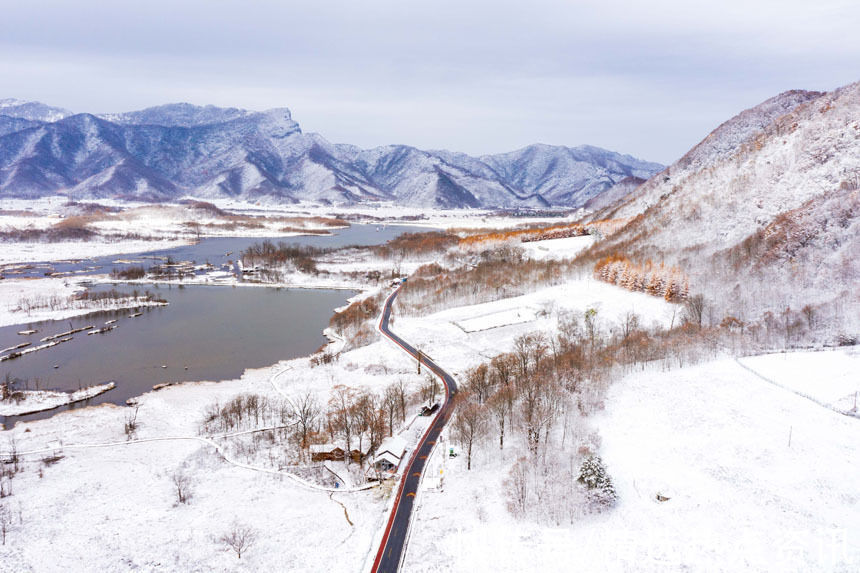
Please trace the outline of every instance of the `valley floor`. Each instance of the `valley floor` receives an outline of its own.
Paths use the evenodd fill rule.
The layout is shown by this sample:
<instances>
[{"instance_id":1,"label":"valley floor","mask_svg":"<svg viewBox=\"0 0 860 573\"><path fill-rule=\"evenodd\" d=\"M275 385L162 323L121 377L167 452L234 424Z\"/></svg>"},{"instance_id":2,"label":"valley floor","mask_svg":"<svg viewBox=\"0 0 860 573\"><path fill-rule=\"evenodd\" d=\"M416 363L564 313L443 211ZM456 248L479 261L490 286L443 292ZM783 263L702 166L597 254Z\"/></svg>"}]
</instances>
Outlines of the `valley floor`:
<instances>
[{"instance_id":1,"label":"valley floor","mask_svg":"<svg viewBox=\"0 0 860 573\"><path fill-rule=\"evenodd\" d=\"M507 510L505 481L516 454L509 445L501 453L491 440L478 446L471 472L465 469L465 456L442 456L454 444L447 430L430 468L443 470L443 489L422 490L405 562L405 571L664 571L668 570L851 571L860 565L860 451L860 421L797 394L804 393L843 408L856 378L858 355L854 348L715 361L669 371L653 369L631 373L613 383L602 411L588 418L589 429L602 437L601 453L620 496L617 507L601 515L584 515L570 523L548 525L515 519ZM239 380L180 384L138 398L136 439L129 442L123 428L132 409L111 406L77 409L0 432L0 457L14 446L23 458L23 470L7 483L12 490L2 501L12 517L5 545L0 545L0 571L130 570L157 571L362 571L372 558L389 501L385 488L331 493L273 472L276 460L237 458L233 449L221 455L199 429L207 407L249 392L291 400L309 391L326 405L336 384L378 391L402 378L415 390L422 381L413 363L391 342L381 340L341 354L336 363L314 367L306 357L247 372ZM561 310L581 314L595 308L601 328L611 332L630 310L640 316L643 326L678 324L678 306L587 278L497 302L458 307L422 317L402 316L395 307L392 329L460 379L466 369L509 349L520 334L554 329ZM218 540L236 520L257 530L257 541L239 560ZM172 477L179 470L191 477L189 504L178 503ZM563 248L575 251L582 243L565 239Z\"/></svg>"}]
</instances>

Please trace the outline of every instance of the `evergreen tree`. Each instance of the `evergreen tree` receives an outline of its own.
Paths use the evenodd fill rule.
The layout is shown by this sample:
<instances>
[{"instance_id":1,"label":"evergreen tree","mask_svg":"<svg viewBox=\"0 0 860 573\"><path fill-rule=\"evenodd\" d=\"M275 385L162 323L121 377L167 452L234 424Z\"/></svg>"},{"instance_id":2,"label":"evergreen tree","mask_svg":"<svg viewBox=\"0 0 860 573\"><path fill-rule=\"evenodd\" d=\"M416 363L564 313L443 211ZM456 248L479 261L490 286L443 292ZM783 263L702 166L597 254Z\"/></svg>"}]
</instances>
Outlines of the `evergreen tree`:
<instances>
[{"instance_id":1,"label":"evergreen tree","mask_svg":"<svg viewBox=\"0 0 860 573\"><path fill-rule=\"evenodd\" d=\"M612 506L616 500L617 496L610 477L600 457L596 456L591 456L582 463L579 477L577 481L586 487L589 500L593 505L595 509Z\"/></svg>"}]
</instances>

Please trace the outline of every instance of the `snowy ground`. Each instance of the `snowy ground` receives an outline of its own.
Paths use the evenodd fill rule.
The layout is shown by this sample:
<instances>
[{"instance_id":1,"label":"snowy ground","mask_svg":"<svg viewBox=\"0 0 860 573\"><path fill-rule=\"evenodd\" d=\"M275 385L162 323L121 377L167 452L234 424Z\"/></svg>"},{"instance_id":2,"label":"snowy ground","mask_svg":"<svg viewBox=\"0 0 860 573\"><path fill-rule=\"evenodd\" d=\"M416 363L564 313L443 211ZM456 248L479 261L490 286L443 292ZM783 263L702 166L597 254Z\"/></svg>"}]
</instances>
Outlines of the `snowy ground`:
<instances>
[{"instance_id":1,"label":"snowy ground","mask_svg":"<svg viewBox=\"0 0 860 573\"><path fill-rule=\"evenodd\" d=\"M29 262L43 262L69 260L143 252L155 250L169 249L194 243L190 237L177 239L129 240L97 240L82 242L59 242L51 243L29 242L0 242L0 264L7 264Z\"/></svg>"},{"instance_id":2,"label":"snowy ground","mask_svg":"<svg viewBox=\"0 0 860 573\"><path fill-rule=\"evenodd\" d=\"M674 320L677 324L678 306L666 302L660 298L632 292L597 280L583 279L556 286L539 289L526 295L481 304L452 308L424 317L408 317L398 316L395 302L393 329L406 340L414 343L447 369L463 369L511 349L515 338L522 334L534 331L550 332L555 329L560 312L573 312L580 320L588 308L596 309L599 328L606 333L617 329L626 313L632 312L640 316L640 324L650 327L656 323L667 328Z\"/></svg>"},{"instance_id":3,"label":"snowy ground","mask_svg":"<svg viewBox=\"0 0 860 573\"><path fill-rule=\"evenodd\" d=\"M138 441L125 445L124 422L131 409L107 405L64 412L46 420L20 424L0 434L0 452L7 451L14 435L17 451L52 450L57 439L63 442L62 460L43 462L50 452L24 456L25 469L12 480L13 495L2 500L16 515L6 546L0 546L0 571L56 571L79 570L124 571L129 569L185 571L356 571L375 548L372 538L385 522L387 498L379 488L355 493L330 493L307 488L286 477L273 475L266 466L257 471L232 465L215 453L212 446L199 441L199 425L204 408L218 400L222 404L240 393L255 392L274 398L295 398L310 390L325 405L336 383L378 391L401 378L416 388L420 380L412 363L399 349L382 341L343 354L335 364L311 368L307 357L283 362L268 368L248 370L240 380L180 384L138 398ZM239 561L216 540L236 520L256 528L259 540ZM181 467L193 476L191 503L177 504L170 474ZM120 444L93 448L74 448L75 444L105 444ZM417 425L405 435L415 438L422 429ZM343 505L354 525L347 523ZM16 522L19 508L24 523Z\"/></svg>"},{"instance_id":4,"label":"snowy ground","mask_svg":"<svg viewBox=\"0 0 860 573\"><path fill-rule=\"evenodd\" d=\"M46 391L33 390L23 391L23 397L22 401L0 402L0 415L11 416L48 410L64 405L89 399L112 389L117 385L113 382L89 387L72 392Z\"/></svg>"},{"instance_id":5,"label":"snowy ground","mask_svg":"<svg viewBox=\"0 0 860 573\"><path fill-rule=\"evenodd\" d=\"M860 562L860 483L845 476L860 475L860 423L762 380L729 358L673 372L645 372L628 376L611 387L604 413L592 420L603 439L601 452L620 494L620 503L613 512L553 528L514 520L506 508L504 480L514 459L511 450L499 454L495 445L482 446L469 473L464 458L434 460L445 472L444 492L422 492L406 562L407 571L569 571L658 571L677 570L740 571L852 571ZM673 307L660 300L585 280L504 301L452 309L423 318L398 318L392 328L454 372L461 372L479 360L509 349L517 334L550 326L551 316L524 323L510 313L515 308L547 308L547 299L562 307L581 310L600 301L599 315L608 329L628 309L639 313L645 321L669 322ZM746 358L745 362L788 386L807 392L821 379L836 380L838 398L856 381L856 350ZM467 333L450 322L476 324L485 319L488 329ZM804 365L820 376L806 376L792 365ZM509 316L510 326L495 326L499 316ZM656 500L657 492L672 498L663 504Z\"/></svg>"},{"instance_id":6,"label":"snowy ground","mask_svg":"<svg viewBox=\"0 0 860 573\"><path fill-rule=\"evenodd\" d=\"M860 484L849 476L860 476L860 424L761 380L729 359L669 372L648 372L631 375L612 386L605 412L596 421L603 439L602 453L620 497L617 507L608 514L584 517L575 523L552 527L515 521L505 508L503 479L511 461L492 446L483 448L469 473L462 458L449 460L444 493L423 493L406 561L406 571L678 571L856 571L860 563ZM658 503L657 493L671 498Z\"/></svg>"},{"instance_id":7,"label":"snowy ground","mask_svg":"<svg viewBox=\"0 0 860 573\"><path fill-rule=\"evenodd\" d=\"M154 205L100 201L99 205L122 208L120 213L107 213L92 217L86 216L82 219L90 229L100 234L87 241L32 242L10 241L0 242L0 264L24 262L41 262L132 253L172 248L193 243L198 237L219 236L268 237L287 237L302 234L302 230L313 232L334 228L299 213L276 210L258 212L254 217L218 215L191 209L184 205ZM67 199L55 197L31 201L0 199L0 231L25 230L43 230L62 223L74 209L66 206Z\"/></svg>"},{"instance_id":8,"label":"snowy ground","mask_svg":"<svg viewBox=\"0 0 860 573\"><path fill-rule=\"evenodd\" d=\"M262 212L289 215L329 216L337 214L383 220L390 224L404 224L440 228L491 228L498 229L538 223L547 224L559 224L576 220L582 213L556 217L535 216L527 217L516 217L501 215L496 211L476 209L439 209L415 208L383 202L371 205L329 207L316 204L276 205L252 204L230 200L214 199L206 199L221 208L240 213L256 214Z\"/></svg>"},{"instance_id":9,"label":"snowy ground","mask_svg":"<svg viewBox=\"0 0 860 573\"><path fill-rule=\"evenodd\" d=\"M440 455L450 442L443 443L428 468L445 476L443 491L422 491L406 560L405 571L586 571L745 570L761 571L856 570L860 560L860 486L850 476L859 475L860 424L767 381L729 359L669 372L641 372L613 384L603 413L592 419L603 438L602 454L621 498L613 512L554 527L515 521L505 507L503 481L513 460L510 448L500 455L493 445L480 447L468 473L464 455L452 460ZM211 571L359 571L376 550L375 536L385 522L388 499L380 489L331 495L274 473L260 459L256 469L230 464L199 436L199 424L205 407L249 391L290 400L310 391L325 405L337 384L379 391L403 378L416 389L421 380L412 361L387 339L342 354L334 364L311 368L306 357L247 372L240 380L181 384L139 397L137 441L127 443L123 427L130 409L108 406L75 410L0 432L0 452L7 451L13 436L18 451L51 450L62 439L61 460L50 460L47 453L24 455L24 470L10 481L14 493L2 501L14 516L6 546L0 546L0 571L130 570ZM639 314L643 326L677 324L678 306L587 278L509 299L443 311L426 317L402 317L396 312L391 328L455 375L510 348L519 334L554 328L560 313L596 309L599 326L605 333L617 328L627 311ZM785 356L746 358L742 363L787 388L839 401L851 390L856 353L817 353L824 358ZM259 539L239 561L217 540L235 520L255 527ZM525 245L535 258L577 251L591 238L577 238L544 250L550 241ZM181 467L192 477L190 504L178 504L170 475ZM801 367L827 375L828 384L808 388ZM367 261L353 261L353 271L371 269ZM654 499L658 492L672 498L663 504ZM463 226L477 226L463 213Z\"/></svg>"},{"instance_id":10,"label":"snowy ground","mask_svg":"<svg viewBox=\"0 0 860 573\"><path fill-rule=\"evenodd\" d=\"M857 408L860 403L860 350L856 346L832 350L813 352L800 352L782 353L743 358L738 361L772 382L801 395L809 397L825 405L846 413L858 414Z\"/></svg>"},{"instance_id":11,"label":"snowy ground","mask_svg":"<svg viewBox=\"0 0 860 573\"><path fill-rule=\"evenodd\" d=\"M69 297L86 289L80 283L86 281L97 281L101 278L106 282L110 282L107 277L89 276L85 279L73 280L65 278L23 279L6 279L0 282L0 327L18 324L24 325L46 320L57 320L97 312L157 305L164 303L148 302L130 298L101 303L87 300L68 302ZM51 309L50 307L26 309L22 309L22 299L28 300L34 303L44 303L52 299L58 300L61 306L68 304L70 308Z\"/></svg>"},{"instance_id":12,"label":"snowy ground","mask_svg":"<svg viewBox=\"0 0 860 573\"><path fill-rule=\"evenodd\" d=\"M594 236L581 236L579 237L573 237L530 242L522 243L522 247L531 258L539 260L552 259L573 258L581 251L591 246L594 242Z\"/></svg>"},{"instance_id":13,"label":"snowy ground","mask_svg":"<svg viewBox=\"0 0 860 573\"><path fill-rule=\"evenodd\" d=\"M498 454L494 446L479 448L472 472L466 472L464 455L452 460L438 455L428 467L445 474L444 491L422 491L406 562L406 571L565 571L575 568L594 571L735 570L850 570L860 562L860 486L846 476L858 475L860 424L767 382L728 359L672 372L645 372L629 376L612 386L605 412L594 420L603 438L602 453L621 497L614 511L555 528L515 521L504 506L503 483L512 453ZM67 412L0 433L0 452L13 434L19 451L42 449L62 437L64 458L54 463L39 461L45 455L25 456L27 468L11 482L15 492L5 501L24 522L13 522L8 544L0 549L1 562L16 571L106 570L264 570L358 571L376 549L374 536L385 522L387 501L380 490L334 494L308 489L287 478L232 465L196 439L203 407L247 391L294 398L310 390L325 404L336 383L380 391L400 378L419 385L414 363L386 339L343 354L335 364L311 368L306 357L248 372L238 381L182 384L140 397L138 438L189 437L98 448L74 448L70 445L125 441L122 427L128 409L107 406ZM552 328L561 309L579 313L596 306L601 327L610 331L627 311L637 312L645 323L671 324L676 307L662 300L586 279L507 300L446 310L427 317L397 317L391 327L455 374L508 348L520 333ZM239 561L216 540L235 519L258 529L258 542ZM177 504L169 474L182 466L194 477L190 504ZM850 375L853 356L846 353L841 366L826 362L834 379ZM744 359L764 372L770 358ZM654 499L657 491L672 498L661 504ZM469 333L453 323L474 326Z\"/></svg>"}]
</instances>

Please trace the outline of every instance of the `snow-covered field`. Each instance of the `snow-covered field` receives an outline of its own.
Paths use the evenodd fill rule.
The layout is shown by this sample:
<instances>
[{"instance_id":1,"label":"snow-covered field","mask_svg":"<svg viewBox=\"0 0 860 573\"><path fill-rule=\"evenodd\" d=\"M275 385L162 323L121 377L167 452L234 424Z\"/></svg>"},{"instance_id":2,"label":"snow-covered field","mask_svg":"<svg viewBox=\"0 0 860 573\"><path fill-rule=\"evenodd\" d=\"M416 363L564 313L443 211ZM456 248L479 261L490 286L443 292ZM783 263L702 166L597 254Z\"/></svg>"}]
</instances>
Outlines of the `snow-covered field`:
<instances>
[{"instance_id":1,"label":"snow-covered field","mask_svg":"<svg viewBox=\"0 0 860 573\"><path fill-rule=\"evenodd\" d=\"M856 346L832 350L813 352L799 352L781 353L738 359L742 364L774 383L842 412L858 414L857 409L860 405L860 350Z\"/></svg>"},{"instance_id":2,"label":"snow-covered field","mask_svg":"<svg viewBox=\"0 0 860 573\"><path fill-rule=\"evenodd\" d=\"M57 242L51 243L29 242L0 243L0 264L8 264L28 262L45 262L81 259L175 248L194 243L190 237L186 239L120 240L97 240L82 242Z\"/></svg>"},{"instance_id":3,"label":"snow-covered field","mask_svg":"<svg viewBox=\"0 0 860 573\"><path fill-rule=\"evenodd\" d=\"M480 449L471 472L466 471L464 456L445 460L445 492L424 491L413 530L405 571L569 571L672 571L677 570L740 571L851 571L860 563L860 483L846 476L860 475L860 423L768 383L728 358L714 362L669 372L644 372L628 376L611 387L604 412L592 420L604 443L601 452L619 492L620 504L608 514L584 517L575 523L551 527L516 520L507 512L504 482L515 455L487 443ZM551 326L550 316L523 323L512 317L508 326L468 333L451 325L451 321L479 321L527 305L538 307L550 299L563 308L582 310L598 302L605 329L630 309L649 321L669 323L673 307L660 300L585 280L504 301L453 309L422 318L399 318L393 328L455 373L510 347L517 334ZM837 396L857 381L854 350L744 358L744 362L803 392L803 381L827 379L842 381ZM821 375L809 378L790 364L806 364ZM658 503L657 492L672 499Z\"/></svg>"},{"instance_id":4,"label":"snow-covered field","mask_svg":"<svg viewBox=\"0 0 860 573\"><path fill-rule=\"evenodd\" d=\"M573 258L581 251L591 246L594 242L594 237L590 236L580 236L523 243L521 246L530 257L537 260L552 259Z\"/></svg>"},{"instance_id":5,"label":"snow-covered field","mask_svg":"<svg viewBox=\"0 0 860 573\"><path fill-rule=\"evenodd\" d=\"M651 372L632 374L612 386L604 413L595 420L603 439L603 457L620 496L613 511L552 527L514 520L505 508L505 470L512 462L492 446L483 448L469 473L462 458L449 460L444 493L423 493L406 561L407 571L809 571L856 571L860 561L860 484L854 477L860 474L860 424L761 380L728 358L671 372ZM671 499L657 502L658 493Z\"/></svg>"},{"instance_id":6,"label":"snow-covered field","mask_svg":"<svg viewBox=\"0 0 860 573\"><path fill-rule=\"evenodd\" d=\"M320 216L345 215L383 220L388 224L401 224L439 228L499 229L539 223L550 224L559 224L576 220L583 212L572 213L563 217L548 217L544 216L516 217L501 215L495 210L469 209L437 209L406 206L383 202L365 205L331 207L312 203L300 203L296 205L277 205L255 204L227 199L206 199L221 208L240 213L258 214L262 212L288 215Z\"/></svg>"},{"instance_id":7,"label":"snow-covered field","mask_svg":"<svg viewBox=\"0 0 860 573\"><path fill-rule=\"evenodd\" d=\"M571 312L581 319L587 309L596 309L599 328L610 331L619 327L624 316L629 312L637 314L643 327L658 324L665 327L678 322L678 305L667 303L663 299L625 290L619 287L588 278L556 286L539 289L526 295L481 304L452 308L424 317L397 317L397 305L395 301L395 320L393 328L405 339L414 343L445 367L456 371L510 350L516 336L533 331L551 332L557 325L559 312Z\"/></svg>"}]
</instances>

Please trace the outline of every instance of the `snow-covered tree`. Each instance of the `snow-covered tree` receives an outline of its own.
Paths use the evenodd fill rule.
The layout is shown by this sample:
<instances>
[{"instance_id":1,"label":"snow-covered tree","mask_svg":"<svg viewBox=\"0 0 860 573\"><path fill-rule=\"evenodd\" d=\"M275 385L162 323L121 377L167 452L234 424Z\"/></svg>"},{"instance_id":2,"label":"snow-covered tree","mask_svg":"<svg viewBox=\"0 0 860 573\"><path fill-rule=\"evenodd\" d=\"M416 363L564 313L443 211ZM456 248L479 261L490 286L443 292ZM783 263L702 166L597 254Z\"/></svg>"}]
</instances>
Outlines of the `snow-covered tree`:
<instances>
[{"instance_id":1,"label":"snow-covered tree","mask_svg":"<svg viewBox=\"0 0 860 573\"><path fill-rule=\"evenodd\" d=\"M596 456L590 456L582 464L579 477L577 481L586 487L589 500L595 509L612 506L617 499L617 495L611 479L600 457Z\"/></svg>"}]
</instances>

